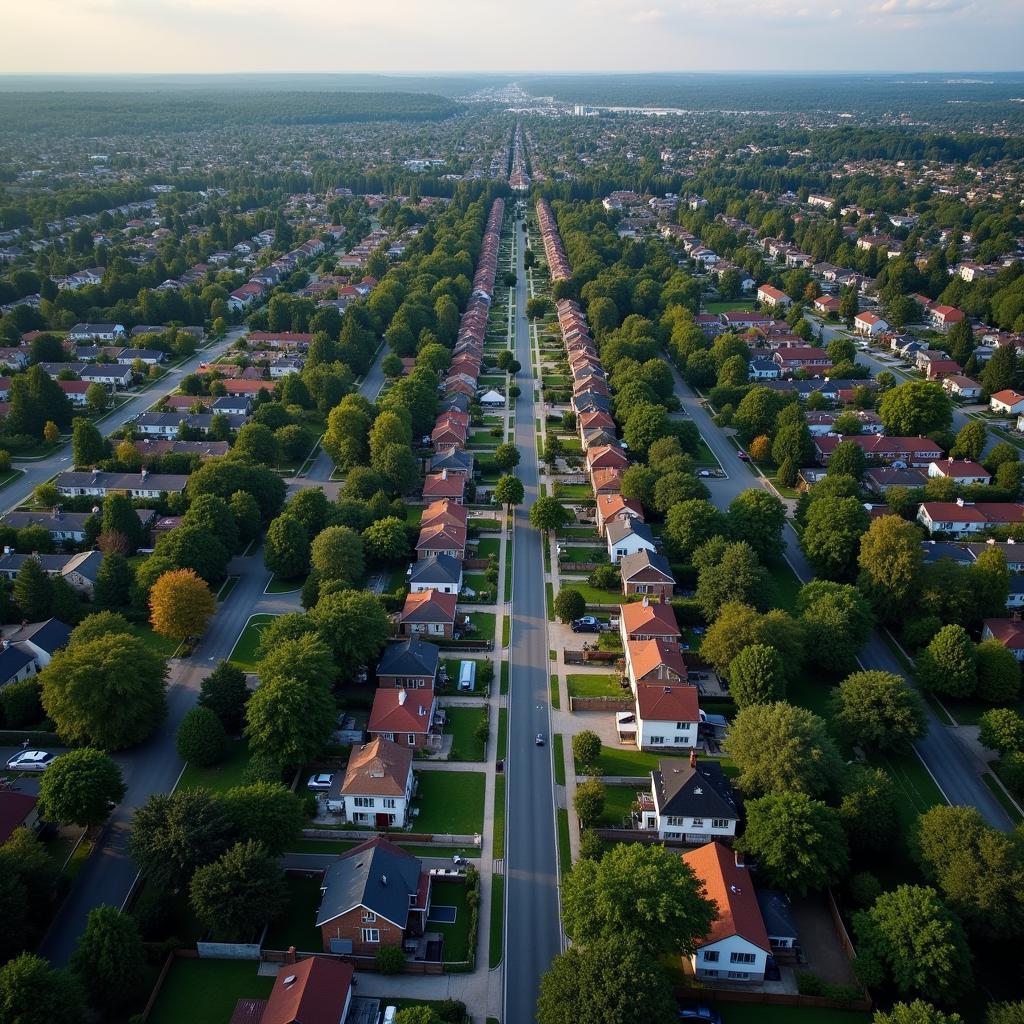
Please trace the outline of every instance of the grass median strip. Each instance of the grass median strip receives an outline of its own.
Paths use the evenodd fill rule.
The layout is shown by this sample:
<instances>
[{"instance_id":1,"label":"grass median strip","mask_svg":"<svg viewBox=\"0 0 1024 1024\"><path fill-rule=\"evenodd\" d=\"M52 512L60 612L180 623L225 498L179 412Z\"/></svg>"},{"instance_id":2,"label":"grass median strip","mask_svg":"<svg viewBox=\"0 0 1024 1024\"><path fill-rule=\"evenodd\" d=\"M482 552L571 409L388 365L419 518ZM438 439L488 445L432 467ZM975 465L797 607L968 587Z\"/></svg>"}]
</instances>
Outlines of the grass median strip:
<instances>
[{"instance_id":1,"label":"grass median strip","mask_svg":"<svg viewBox=\"0 0 1024 1024\"><path fill-rule=\"evenodd\" d=\"M552 737L554 765L554 777L556 785L565 786L566 780L563 737L561 733L557 733Z\"/></svg>"},{"instance_id":2,"label":"grass median strip","mask_svg":"<svg viewBox=\"0 0 1024 1024\"><path fill-rule=\"evenodd\" d=\"M571 869L572 865L569 813L567 809L558 809L557 816L558 849L560 874L565 874Z\"/></svg>"},{"instance_id":3,"label":"grass median strip","mask_svg":"<svg viewBox=\"0 0 1024 1024\"><path fill-rule=\"evenodd\" d=\"M550 697L551 707L556 710L560 708L560 696L559 683L557 674L550 675Z\"/></svg>"},{"instance_id":4,"label":"grass median strip","mask_svg":"<svg viewBox=\"0 0 1024 1024\"><path fill-rule=\"evenodd\" d=\"M489 967L493 969L499 966L502 960L503 954L504 889L504 875L492 874L490 925Z\"/></svg>"},{"instance_id":5,"label":"grass median strip","mask_svg":"<svg viewBox=\"0 0 1024 1024\"><path fill-rule=\"evenodd\" d=\"M497 775L495 779L494 813L493 818L493 859L500 859L504 858L505 832L505 775Z\"/></svg>"}]
</instances>

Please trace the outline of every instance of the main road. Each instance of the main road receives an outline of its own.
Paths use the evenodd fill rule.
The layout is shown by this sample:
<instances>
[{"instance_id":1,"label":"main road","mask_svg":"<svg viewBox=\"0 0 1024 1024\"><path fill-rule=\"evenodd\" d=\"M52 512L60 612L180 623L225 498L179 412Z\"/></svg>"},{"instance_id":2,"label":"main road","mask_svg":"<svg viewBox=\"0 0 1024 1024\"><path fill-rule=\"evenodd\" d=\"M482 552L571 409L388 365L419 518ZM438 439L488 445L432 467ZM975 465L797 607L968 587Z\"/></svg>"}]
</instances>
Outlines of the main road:
<instances>
[{"instance_id":1,"label":"main road","mask_svg":"<svg viewBox=\"0 0 1024 1024\"><path fill-rule=\"evenodd\" d=\"M561 948L552 761L550 742L549 671L546 604L541 533L529 524L528 510L539 495L539 454L536 441L534 387L529 327L526 317L527 283L521 240L516 238L515 356L522 368L516 379L522 391L515 407L515 444L520 453L519 475L524 487L524 501L516 511L513 538L513 613L511 630L507 780L505 867L506 915L505 923L504 1020L508 1024L526 1024L534 1019L540 979ZM534 745L538 733L544 736L544 747Z\"/></svg>"},{"instance_id":2,"label":"main road","mask_svg":"<svg viewBox=\"0 0 1024 1024\"><path fill-rule=\"evenodd\" d=\"M913 746L934 780L950 803L976 807L990 826L1009 832L1013 826L998 800L980 778L978 759L962 741L956 729L943 721L927 702L928 733ZM750 466L739 459L736 449L717 425L700 399L672 368L676 381L676 391L686 415L695 423L729 478L707 480L713 503L723 510L740 491L752 486L767 487L762 476L753 477ZM903 667L879 630L874 630L860 654L860 663L864 669L882 670L906 677ZM791 521L787 520L783 536L786 546L786 558L800 580L805 583L814 578L814 571L804 555Z\"/></svg>"}]
</instances>

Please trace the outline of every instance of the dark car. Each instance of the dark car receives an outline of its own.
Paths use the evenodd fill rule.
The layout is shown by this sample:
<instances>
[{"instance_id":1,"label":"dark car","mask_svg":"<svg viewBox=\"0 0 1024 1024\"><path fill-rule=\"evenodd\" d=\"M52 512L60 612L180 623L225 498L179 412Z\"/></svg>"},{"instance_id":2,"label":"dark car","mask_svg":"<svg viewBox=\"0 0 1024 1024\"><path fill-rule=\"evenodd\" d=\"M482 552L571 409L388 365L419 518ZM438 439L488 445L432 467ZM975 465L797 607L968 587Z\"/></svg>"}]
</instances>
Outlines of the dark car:
<instances>
[{"instance_id":1,"label":"dark car","mask_svg":"<svg viewBox=\"0 0 1024 1024\"><path fill-rule=\"evenodd\" d=\"M721 1016L716 1010L704 1004L690 1003L679 1003L678 1008L678 1016L679 1020L705 1022L705 1024L721 1024Z\"/></svg>"},{"instance_id":2,"label":"dark car","mask_svg":"<svg viewBox=\"0 0 1024 1024\"><path fill-rule=\"evenodd\" d=\"M749 455L743 451L738 451L738 458L743 461L749 461Z\"/></svg>"},{"instance_id":3,"label":"dark car","mask_svg":"<svg viewBox=\"0 0 1024 1024\"><path fill-rule=\"evenodd\" d=\"M600 632L601 627L599 622L596 617L590 616L585 616L581 618L573 621L571 627L573 632L578 633L595 633Z\"/></svg>"}]
</instances>

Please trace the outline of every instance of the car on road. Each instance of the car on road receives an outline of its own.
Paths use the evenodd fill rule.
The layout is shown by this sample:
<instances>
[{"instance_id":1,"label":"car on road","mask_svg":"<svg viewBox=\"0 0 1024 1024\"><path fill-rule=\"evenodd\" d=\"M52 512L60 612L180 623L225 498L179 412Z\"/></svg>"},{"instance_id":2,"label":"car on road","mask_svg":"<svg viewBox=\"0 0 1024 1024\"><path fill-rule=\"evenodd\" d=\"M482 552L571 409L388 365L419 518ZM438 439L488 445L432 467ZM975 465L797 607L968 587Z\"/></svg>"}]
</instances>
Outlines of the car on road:
<instances>
[{"instance_id":1,"label":"car on road","mask_svg":"<svg viewBox=\"0 0 1024 1024\"><path fill-rule=\"evenodd\" d=\"M43 772L59 755L48 751L26 749L19 752L8 760L6 767L11 770L25 772Z\"/></svg>"},{"instance_id":2,"label":"car on road","mask_svg":"<svg viewBox=\"0 0 1024 1024\"><path fill-rule=\"evenodd\" d=\"M544 746L545 742L544 735L542 734L537 734L535 741L535 745L540 746Z\"/></svg>"},{"instance_id":3,"label":"car on road","mask_svg":"<svg viewBox=\"0 0 1024 1024\"><path fill-rule=\"evenodd\" d=\"M600 631L601 625L598 619L593 616L585 616L573 621L571 625L572 631L576 633L584 633L582 632L596 633Z\"/></svg>"},{"instance_id":4,"label":"car on road","mask_svg":"<svg viewBox=\"0 0 1024 1024\"><path fill-rule=\"evenodd\" d=\"M325 791L330 789L333 781L333 773L318 773L311 776L307 783L307 789L314 791Z\"/></svg>"},{"instance_id":5,"label":"car on road","mask_svg":"<svg viewBox=\"0 0 1024 1024\"><path fill-rule=\"evenodd\" d=\"M678 1016L679 1020L705 1022L705 1024L721 1024L721 1015L711 1007L705 1004L689 1003L678 1003Z\"/></svg>"},{"instance_id":6,"label":"car on road","mask_svg":"<svg viewBox=\"0 0 1024 1024\"><path fill-rule=\"evenodd\" d=\"M738 458L742 461L749 461L749 455L743 451L738 451Z\"/></svg>"}]
</instances>

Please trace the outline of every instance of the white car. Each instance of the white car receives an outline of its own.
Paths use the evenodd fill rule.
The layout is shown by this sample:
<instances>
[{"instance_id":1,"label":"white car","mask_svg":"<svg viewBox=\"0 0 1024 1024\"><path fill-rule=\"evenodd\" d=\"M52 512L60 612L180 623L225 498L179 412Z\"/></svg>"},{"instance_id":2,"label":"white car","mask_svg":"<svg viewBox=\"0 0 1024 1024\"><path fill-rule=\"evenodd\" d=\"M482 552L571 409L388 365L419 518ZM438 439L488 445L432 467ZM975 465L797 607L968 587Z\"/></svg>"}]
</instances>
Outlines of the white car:
<instances>
[{"instance_id":1,"label":"white car","mask_svg":"<svg viewBox=\"0 0 1024 1024\"><path fill-rule=\"evenodd\" d=\"M23 750L7 761L7 768L14 771L31 772L42 772L59 756L53 753L39 750Z\"/></svg>"},{"instance_id":2,"label":"white car","mask_svg":"<svg viewBox=\"0 0 1024 1024\"><path fill-rule=\"evenodd\" d=\"M329 773L319 773L311 776L307 783L307 789L315 791L325 791L330 789L333 781L333 774Z\"/></svg>"}]
</instances>

